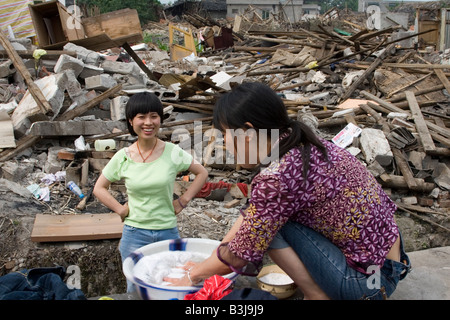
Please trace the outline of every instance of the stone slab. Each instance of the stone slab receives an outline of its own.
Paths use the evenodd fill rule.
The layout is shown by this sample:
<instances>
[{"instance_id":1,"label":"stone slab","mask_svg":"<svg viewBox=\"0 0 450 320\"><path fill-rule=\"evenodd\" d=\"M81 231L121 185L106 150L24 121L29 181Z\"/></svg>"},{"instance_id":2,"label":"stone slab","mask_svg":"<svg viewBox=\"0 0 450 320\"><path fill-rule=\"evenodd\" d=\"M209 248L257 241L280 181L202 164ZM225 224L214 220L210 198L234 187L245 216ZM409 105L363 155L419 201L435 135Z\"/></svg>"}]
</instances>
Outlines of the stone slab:
<instances>
[{"instance_id":1,"label":"stone slab","mask_svg":"<svg viewBox=\"0 0 450 320\"><path fill-rule=\"evenodd\" d=\"M391 295L390 300L450 300L450 246L445 247L441 247L407 253L411 261L412 268L410 272L404 280L400 281L395 292Z\"/></svg>"}]
</instances>

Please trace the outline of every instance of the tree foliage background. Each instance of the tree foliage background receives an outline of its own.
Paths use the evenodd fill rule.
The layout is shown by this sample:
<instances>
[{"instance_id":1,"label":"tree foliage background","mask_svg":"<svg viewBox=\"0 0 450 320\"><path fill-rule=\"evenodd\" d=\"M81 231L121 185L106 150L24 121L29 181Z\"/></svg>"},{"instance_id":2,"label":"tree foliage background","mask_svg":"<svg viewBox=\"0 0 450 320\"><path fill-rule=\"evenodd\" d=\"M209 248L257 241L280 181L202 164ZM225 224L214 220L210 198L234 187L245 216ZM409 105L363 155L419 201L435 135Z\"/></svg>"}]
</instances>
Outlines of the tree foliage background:
<instances>
[{"instance_id":1,"label":"tree foliage background","mask_svg":"<svg viewBox=\"0 0 450 320\"><path fill-rule=\"evenodd\" d=\"M92 16L100 14L114 11L127 8L136 9L141 23L143 25L150 21L159 21L159 13L162 9L162 6L158 0L78 0L77 3L84 15L85 16Z\"/></svg>"}]
</instances>

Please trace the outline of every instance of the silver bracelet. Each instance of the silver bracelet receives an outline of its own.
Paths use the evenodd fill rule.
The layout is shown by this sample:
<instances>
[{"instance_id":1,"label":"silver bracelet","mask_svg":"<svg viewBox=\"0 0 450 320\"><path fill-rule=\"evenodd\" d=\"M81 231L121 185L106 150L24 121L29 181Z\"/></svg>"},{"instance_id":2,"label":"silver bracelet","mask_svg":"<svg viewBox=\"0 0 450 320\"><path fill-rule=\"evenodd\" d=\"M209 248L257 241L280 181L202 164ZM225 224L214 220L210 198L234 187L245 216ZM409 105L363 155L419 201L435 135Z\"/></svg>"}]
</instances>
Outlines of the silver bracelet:
<instances>
[{"instance_id":1,"label":"silver bracelet","mask_svg":"<svg viewBox=\"0 0 450 320\"><path fill-rule=\"evenodd\" d=\"M187 276L192 286L194 286L194 284L191 278L190 273L190 272L193 267L192 267L188 269L187 272Z\"/></svg>"}]
</instances>

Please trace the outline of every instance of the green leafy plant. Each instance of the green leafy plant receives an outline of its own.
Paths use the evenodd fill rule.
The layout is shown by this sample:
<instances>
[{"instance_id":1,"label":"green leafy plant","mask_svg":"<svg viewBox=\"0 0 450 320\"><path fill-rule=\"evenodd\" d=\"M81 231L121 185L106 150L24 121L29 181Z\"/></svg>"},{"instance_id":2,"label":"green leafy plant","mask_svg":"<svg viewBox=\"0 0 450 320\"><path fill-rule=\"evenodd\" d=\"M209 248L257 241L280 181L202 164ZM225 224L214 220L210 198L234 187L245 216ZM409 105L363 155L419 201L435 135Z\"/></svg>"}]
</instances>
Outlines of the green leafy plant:
<instances>
[{"instance_id":1,"label":"green leafy plant","mask_svg":"<svg viewBox=\"0 0 450 320\"><path fill-rule=\"evenodd\" d=\"M144 31L143 39L144 43L151 43L156 45L160 50L169 51L169 46L160 39L160 35L151 34L147 32Z\"/></svg>"}]
</instances>

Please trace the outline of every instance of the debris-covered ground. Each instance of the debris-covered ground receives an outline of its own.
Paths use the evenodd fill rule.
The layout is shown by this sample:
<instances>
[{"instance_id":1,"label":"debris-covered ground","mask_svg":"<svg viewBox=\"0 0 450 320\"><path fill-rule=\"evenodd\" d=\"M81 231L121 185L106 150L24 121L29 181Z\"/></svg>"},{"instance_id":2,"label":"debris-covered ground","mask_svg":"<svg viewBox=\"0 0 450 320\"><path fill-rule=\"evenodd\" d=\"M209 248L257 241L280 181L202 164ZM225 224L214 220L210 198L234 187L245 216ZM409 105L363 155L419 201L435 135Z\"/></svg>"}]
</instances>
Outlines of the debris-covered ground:
<instances>
[{"instance_id":1,"label":"debris-covered ground","mask_svg":"<svg viewBox=\"0 0 450 320\"><path fill-rule=\"evenodd\" d=\"M208 132L215 100L235 84L247 81L259 81L270 85L283 99L291 117L306 122L323 138L334 141L354 154L365 164L400 207L396 215L408 252L449 245L450 176L449 171L450 130L448 126L450 113L449 102L450 50L438 51L432 46L415 48L411 33L394 26L377 31L367 30L356 15L338 19L327 16L296 26L245 18L240 30L234 33L232 46L217 48L206 45L202 52L174 61L166 49L169 23L153 23L142 29L147 42L138 43L132 48L149 69L144 70L134 62L126 50L118 48L96 51L69 43L57 54L51 51L41 57L37 70L33 59L22 56L21 61L45 96L51 110L35 101L16 59L4 56L0 66L0 110L7 116L1 119L5 140L0 153L0 275L27 268L77 265L81 271L81 289L89 297L125 292L125 281L121 268L117 239L79 241L33 242L31 238L36 214L63 215L101 214L110 212L90 192L102 168L111 156L111 151L95 151L95 140L114 139L118 149L131 143L124 120L123 108L129 96L142 90L155 91L165 106L165 118L160 138L177 143L197 156L209 168L209 186L178 217L180 233L183 237L196 237L221 240L239 214L239 206L246 200L246 190L238 187L249 184L252 173L230 164L221 164L209 142ZM231 22L214 22L192 15L176 25L206 35L212 29L215 36ZM80 200L64 186L69 177L80 185L88 198L85 206L79 208ZM119 201L126 201L126 194L119 182L111 190ZM17 50L33 50L31 43L16 40ZM189 179L180 175L174 193L180 192Z\"/></svg>"}]
</instances>

